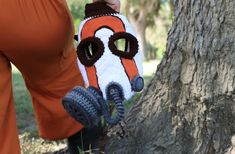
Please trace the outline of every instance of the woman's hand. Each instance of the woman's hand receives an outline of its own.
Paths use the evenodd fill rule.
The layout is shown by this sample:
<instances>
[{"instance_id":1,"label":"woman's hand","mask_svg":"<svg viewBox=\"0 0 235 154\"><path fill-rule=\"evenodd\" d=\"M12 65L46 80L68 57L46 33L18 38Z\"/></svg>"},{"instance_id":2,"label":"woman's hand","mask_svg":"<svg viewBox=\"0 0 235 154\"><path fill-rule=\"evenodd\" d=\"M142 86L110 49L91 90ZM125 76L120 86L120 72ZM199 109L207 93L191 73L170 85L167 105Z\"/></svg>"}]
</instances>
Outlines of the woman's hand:
<instances>
[{"instance_id":1,"label":"woman's hand","mask_svg":"<svg viewBox=\"0 0 235 154\"><path fill-rule=\"evenodd\" d=\"M120 12L120 0L93 0L93 2L103 1L107 2L107 5L111 7L113 9L118 12Z\"/></svg>"}]
</instances>

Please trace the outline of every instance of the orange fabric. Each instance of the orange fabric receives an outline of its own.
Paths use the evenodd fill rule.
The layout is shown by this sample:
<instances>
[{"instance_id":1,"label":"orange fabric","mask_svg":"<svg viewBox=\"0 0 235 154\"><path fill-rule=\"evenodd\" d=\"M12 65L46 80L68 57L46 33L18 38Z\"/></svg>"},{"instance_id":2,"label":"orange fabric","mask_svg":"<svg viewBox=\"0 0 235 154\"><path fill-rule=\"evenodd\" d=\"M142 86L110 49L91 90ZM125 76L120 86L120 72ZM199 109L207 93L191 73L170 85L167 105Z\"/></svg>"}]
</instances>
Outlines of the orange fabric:
<instances>
[{"instance_id":1,"label":"orange fabric","mask_svg":"<svg viewBox=\"0 0 235 154\"><path fill-rule=\"evenodd\" d=\"M92 67L86 67L86 70L89 82L90 86L93 86L99 89L98 80L95 66L90 66Z\"/></svg>"},{"instance_id":2,"label":"orange fabric","mask_svg":"<svg viewBox=\"0 0 235 154\"><path fill-rule=\"evenodd\" d=\"M87 38L90 37L94 37L96 31L101 28L103 27L107 27L114 31L115 33L120 32L125 32L125 26L121 19L117 18L119 17L111 16L105 16L101 17L95 18L86 22L83 27L81 34L81 38L82 40ZM122 63L128 76L130 81L137 75L138 75L138 72L137 67L134 60L124 59L126 58L121 58ZM90 81L90 85L92 85L96 87L98 87L98 84L96 85L98 82L95 74L93 73L97 72L93 70L96 68L90 68L86 67L87 74L88 76L88 80Z\"/></svg>"},{"instance_id":3,"label":"orange fabric","mask_svg":"<svg viewBox=\"0 0 235 154\"><path fill-rule=\"evenodd\" d=\"M139 75L138 72L137 67L134 60L130 60L128 59L122 58L122 65L124 66L125 70L127 73L129 80L132 81L133 80L135 76Z\"/></svg>"},{"instance_id":4,"label":"orange fabric","mask_svg":"<svg viewBox=\"0 0 235 154\"><path fill-rule=\"evenodd\" d=\"M35 114L39 127L39 135L48 139L62 139L72 135L82 129L83 126L70 117L62 107L61 100L64 95L75 86L84 84L76 62L76 54L73 45L73 36L74 32L72 19L67 7L65 0L29 0L25 1L17 0L0 0L0 153L9 154L19 153L19 149L12 94L11 85L11 75L9 62L14 63L24 76L26 83L32 97Z\"/></svg>"},{"instance_id":5,"label":"orange fabric","mask_svg":"<svg viewBox=\"0 0 235 154\"><path fill-rule=\"evenodd\" d=\"M0 81L0 154L16 154L20 153L20 149L18 139L18 134L16 124L16 120L14 108L13 99L12 89L11 78L12 80L11 73L11 68L9 60L3 55L0 50L0 76L1 74Z\"/></svg>"},{"instance_id":6,"label":"orange fabric","mask_svg":"<svg viewBox=\"0 0 235 154\"><path fill-rule=\"evenodd\" d=\"M81 38L82 40L89 37L93 37L96 31L101 28L103 27L107 27L111 28L114 32L125 32L125 28L123 23L122 20L116 17L112 16L104 16L102 17L94 18L94 19L87 21L83 27L82 33L81 34Z\"/></svg>"}]
</instances>

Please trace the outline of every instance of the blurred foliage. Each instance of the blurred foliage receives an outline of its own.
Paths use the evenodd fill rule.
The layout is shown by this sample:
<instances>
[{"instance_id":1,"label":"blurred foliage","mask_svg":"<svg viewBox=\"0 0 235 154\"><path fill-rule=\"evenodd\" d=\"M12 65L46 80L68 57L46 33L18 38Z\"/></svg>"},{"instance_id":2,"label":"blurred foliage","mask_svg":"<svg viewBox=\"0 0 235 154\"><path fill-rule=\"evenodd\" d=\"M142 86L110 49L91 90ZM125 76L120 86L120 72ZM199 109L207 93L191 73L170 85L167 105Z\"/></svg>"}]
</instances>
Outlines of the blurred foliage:
<instances>
[{"instance_id":1,"label":"blurred foliage","mask_svg":"<svg viewBox=\"0 0 235 154\"><path fill-rule=\"evenodd\" d=\"M75 19L79 19L81 20L84 16L85 5L90 2L92 1L90 0L69 0L67 1L68 5L68 6L74 18Z\"/></svg>"},{"instance_id":2,"label":"blurred foliage","mask_svg":"<svg viewBox=\"0 0 235 154\"><path fill-rule=\"evenodd\" d=\"M125 11L126 12L124 13L129 13L134 14L135 17L143 15L145 20L146 20L147 24L147 26L150 26L155 24L154 20L155 16L158 16L159 9L161 4L161 0L147 0L149 1L143 0L123 0L122 2L122 6L125 7L125 10L124 9L121 11ZM128 18L128 14L126 14L127 16ZM143 12L140 12L141 11Z\"/></svg>"},{"instance_id":3,"label":"blurred foliage","mask_svg":"<svg viewBox=\"0 0 235 154\"><path fill-rule=\"evenodd\" d=\"M168 32L171 26L172 20L172 11L170 5L171 4L167 1L161 3L161 8L157 17L155 17L154 24L151 24L153 25L147 27L147 31L146 33L148 45L148 51L151 52L155 53L157 58L160 59L162 58L166 50L167 38Z\"/></svg>"}]
</instances>

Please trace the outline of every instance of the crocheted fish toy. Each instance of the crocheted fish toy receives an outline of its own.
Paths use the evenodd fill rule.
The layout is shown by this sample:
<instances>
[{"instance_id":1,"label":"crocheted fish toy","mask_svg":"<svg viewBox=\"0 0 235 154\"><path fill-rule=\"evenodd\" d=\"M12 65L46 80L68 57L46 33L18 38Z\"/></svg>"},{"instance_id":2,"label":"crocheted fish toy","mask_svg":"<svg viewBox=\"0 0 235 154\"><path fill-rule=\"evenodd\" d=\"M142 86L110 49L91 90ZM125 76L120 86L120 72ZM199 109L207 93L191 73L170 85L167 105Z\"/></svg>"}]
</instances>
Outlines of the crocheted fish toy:
<instances>
[{"instance_id":1,"label":"crocheted fish toy","mask_svg":"<svg viewBox=\"0 0 235 154\"><path fill-rule=\"evenodd\" d=\"M144 86L142 62L142 55L139 49L138 43L135 32L125 16L124 16L107 6L105 2L96 2L98 3L87 4L85 11L85 18L81 23L79 28L78 39L79 44L77 48L78 61L78 65L83 77L86 87L76 87L64 97L63 102L64 107L76 120L80 122L86 127L91 127L95 125L99 122L101 116L103 115L105 120L111 125L114 125L120 122L124 117L124 110L123 101L129 99L134 93L142 90ZM114 118L109 115L109 107L111 101L116 105L117 114Z\"/></svg>"}]
</instances>

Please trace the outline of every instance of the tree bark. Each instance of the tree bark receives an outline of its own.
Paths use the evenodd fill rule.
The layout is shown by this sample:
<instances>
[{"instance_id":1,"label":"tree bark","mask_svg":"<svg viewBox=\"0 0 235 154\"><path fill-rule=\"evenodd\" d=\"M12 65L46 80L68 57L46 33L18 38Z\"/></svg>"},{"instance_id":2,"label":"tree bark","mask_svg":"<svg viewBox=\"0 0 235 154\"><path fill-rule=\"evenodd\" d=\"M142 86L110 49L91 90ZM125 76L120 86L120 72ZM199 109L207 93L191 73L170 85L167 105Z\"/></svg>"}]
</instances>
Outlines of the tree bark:
<instances>
[{"instance_id":1,"label":"tree bark","mask_svg":"<svg viewBox=\"0 0 235 154\"><path fill-rule=\"evenodd\" d=\"M158 68L154 78L144 91L139 101L128 113L124 122L123 131L125 136L121 138L117 136L113 136L110 140L106 148L107 153L130 153L149 154L153 153L158 154L215 154L231 153L235 148L235 136L232 144L231 137L235 134L235 0L174 0L174 19L172 27L168 35L167 51Z\"/></svg>"}]
</instances>

